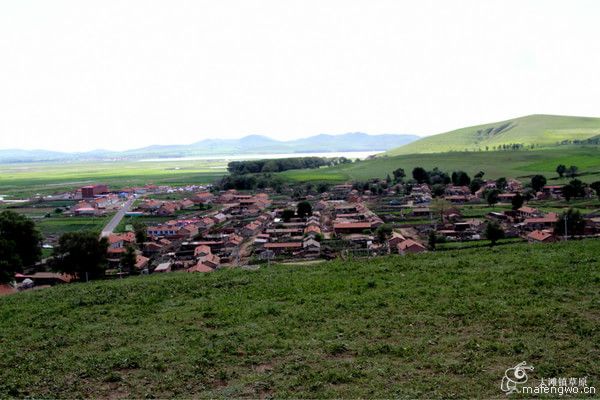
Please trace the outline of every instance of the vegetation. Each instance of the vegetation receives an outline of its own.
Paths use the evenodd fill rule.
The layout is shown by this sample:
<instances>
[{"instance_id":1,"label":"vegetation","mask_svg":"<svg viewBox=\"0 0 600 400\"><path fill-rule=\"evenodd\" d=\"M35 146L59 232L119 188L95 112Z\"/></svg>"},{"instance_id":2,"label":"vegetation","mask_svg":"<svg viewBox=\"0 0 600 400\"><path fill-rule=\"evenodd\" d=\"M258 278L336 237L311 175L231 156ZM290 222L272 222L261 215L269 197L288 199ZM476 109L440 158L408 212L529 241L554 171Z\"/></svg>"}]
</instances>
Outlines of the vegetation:
<instances>
[{"instance_id":1,"label":"vegetation","mask_svg":"<svg viewBox=\"0 0 600 400\"><path fill-rule=\"evenodd\" d=\"M298 157L294 158L288 158L241 161L235 161L228 163L227 167L228 173L241 175L251 173L267 173L280 172L295 169L309 169L318 168L324 166L334 166L340 164L352 163L352 161L344 157L327 158L323 157Z\"/></svg>"},{"instance_id":2,"label":"vegetation","mask_svg":"<svg viewBox=\"0 0 600 400\"><path fill-rule=\"evenodd\" d=\"M505 238L505 233L501 226L497 222L491 221L486 224L485 233L486 239L490 241L490 246L494 246L498 240Z\"/></svg>"},{"instance_id":3,"label":"vegetation","mask_svg":"<svg viewBox=\"0 0 600 400\"><path fill-rule=\"evenodd\" d=\"M31 266L41 258L41 250L40 243L42 238L32 221L23 216L11 211L4 211L0 213L0 283L12 282L15 272L22 272L23 267Z\"/></svg>"},{"instance_id":4,"label":"vegetation","mask_svg":"<svg viewBox=\"0 0 600 400\"><path fill-rule=\"evenodd\" d=\"M223 270L210 274L168 274L63 286L0 298L0 397L107 398L177 397L410 398L500 398L499 383L506 369L525 359L536 367L529 379L538 384L540 377L569 376L600 376L598 314L600 241L588 241L538 245L523 244L407 256L392 256L363 261L335 261L309 266L273 266L255 271Z\"/></svg>"},{"instance_id":5,"label":"vegetation","mask_svg":"<svg viewBox=\"0 0 600 400\"><path fill-rule=\"evenodd\" d=\"M84 281L91 279L103 278L106 267L106 255L108 247L108 243L106 238L98 239L97 233L89 232L73 232L62 235L59 240L59 245L55 249L51 263L52 269L62 273L73 275Z\"/></svg>"},{"instance_id":6,"label":"vegetation","mask_svg":"<svg viewBox=\"0 0 600 400\"><path fill-rule=\"evenodd\" d=\"M497 150L510 151L523 151L541 146L554 146L571 143L576 140L580 144L588 143L580 140L591 138L600 134L600 118L592 118L550 115L532 115L510 120L469 127L427 137L386 152L389 156L423 153L436 153L454 151L492 151Z\"/></svg>"}]
</instances>

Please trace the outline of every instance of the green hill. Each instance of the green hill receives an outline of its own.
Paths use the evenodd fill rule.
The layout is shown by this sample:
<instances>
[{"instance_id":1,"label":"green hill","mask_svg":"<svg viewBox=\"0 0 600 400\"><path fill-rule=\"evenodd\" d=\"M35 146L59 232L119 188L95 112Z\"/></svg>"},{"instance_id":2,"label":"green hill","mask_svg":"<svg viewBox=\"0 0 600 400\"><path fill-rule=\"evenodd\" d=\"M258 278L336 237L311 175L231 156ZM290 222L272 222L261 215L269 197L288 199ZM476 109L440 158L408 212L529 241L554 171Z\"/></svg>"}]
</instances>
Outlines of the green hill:
<instances>
[{"instance_id":1,"label":"green hill","mask_svg":"<svg viewBox=\"0 0 600 400\"><path fill-rule=\"evenodd\" d=\"M531 115L524 117L487 124L469 127L427 137L386 152L389 156L420 153L433 153L453 151L466 151L492 149L497 146L515 144L546 146L552 146L564 140L574 140L591 138L600 134L600 118L547 115Z\"/></svg>"},{"instance_id":2,"label":"green hill","mask_svg":"<svg viewBox=\"0 0 600 400\"><path fill-rule=\"evenodd\" d=\"M208 275L176 273L86 284L74 284L0 298L0 397L97 398L245 397L342 398L505 398L499 388L505 370L524 360L536 367L529 380L537 385L540 377L600 377L599 351L600 285L600 240L549 245L506 245L491 249L468 250L344 262L335 261L309 266L274 266L256 271L222 270Z\"/></svg>"}]
</instances>

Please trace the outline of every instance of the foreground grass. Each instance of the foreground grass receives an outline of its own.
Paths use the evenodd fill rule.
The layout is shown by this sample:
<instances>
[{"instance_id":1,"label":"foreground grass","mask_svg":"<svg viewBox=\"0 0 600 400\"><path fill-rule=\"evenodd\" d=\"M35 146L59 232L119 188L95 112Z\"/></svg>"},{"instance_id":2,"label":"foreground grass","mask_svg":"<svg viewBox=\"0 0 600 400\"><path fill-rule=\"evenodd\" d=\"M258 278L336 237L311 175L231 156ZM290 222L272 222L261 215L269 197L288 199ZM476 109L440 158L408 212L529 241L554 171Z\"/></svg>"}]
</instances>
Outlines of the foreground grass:
<instances>
[{"instance_id":1,"label":"foreground grass","mask_svg":"<svg viewBox=\"0 0 600 400\"><path fill-rule=\"evenodd\" d=\"M278 265L256 271L226 270L206 275L177 273L88 284L76 284L0 298L0 396L63 397L289 397L300 398L381 397L504 397L498 388L505 369L525 360L534 365L533 382L542 377L588 377L588 384L598 386L600 333L597 325L600 319L600 240L549 245L509 245L494 249L469 250L300 266Z\"/></svg>"}]
</instances>

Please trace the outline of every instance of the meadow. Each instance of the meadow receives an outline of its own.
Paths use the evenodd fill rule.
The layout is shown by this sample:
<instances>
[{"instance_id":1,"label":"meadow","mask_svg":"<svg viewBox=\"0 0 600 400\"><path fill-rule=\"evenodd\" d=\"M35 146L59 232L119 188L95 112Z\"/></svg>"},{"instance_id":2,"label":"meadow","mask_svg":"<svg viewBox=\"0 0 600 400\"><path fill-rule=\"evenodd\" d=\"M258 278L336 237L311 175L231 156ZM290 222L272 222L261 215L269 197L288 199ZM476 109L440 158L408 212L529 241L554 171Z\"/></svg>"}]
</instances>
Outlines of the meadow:
<instances>
[{"instance_id":1,"label":"meadow","mask_svg":"<svg viewBox=\"0 0 600 400\"><path fill-rule=\"evenodd\" d=\"M514 151L493 151L455 152L390 156L383 155L373 159L333 167L310 170L293 170L282 172L281 176L294 181L316 181L342 182L352 180L360 180L364 181L373 178L385 178L387 174L392 175L392 171L398 168L403 168L409 177L413 167L420 166L430 170L436 167L449 172L463 170L472 176L479 171L485 171L485 178L511 177L527 181L535 174L543 174L548 178L549 182L558 184L567 183L569 179L559 179L555 171L557 165L561 164L578 166L581 174L578 178L586 182L600 180L600 149L595 146L563 146L554 148Z\"/></svg>"},{"instance_id":2,"label":"meadow","mask_svg":"<svg viewBox=\"0 0 600 400\"><path fill-rule=\"evenodd\" d=\"M114 188L119 188L151 184L176 186L180 185L212 183L218 177L226 174L226 160L206 160L182 161L173 161L150 162L132 161L81 162L65 163L50 162L26 164L22 163L14 164L0 164L0 196L7 195L18 198L28 197L37 194L48 195L75 189L85 185L96 183L105 183Z\"/></svg>"},{"instance_id":3,"label":"meadow","mask_svg":"<svg viewBox=\"0 0 600 400\"><path fill-rule=\"evenodd\" d=\"M326 262L309 265L274 265L253 271L234 269L205 274L177 273L62 286L0 298L0 397L104 398L231 397L258 398L496 398L505 397L499 387L505 370L524 360L535 367L529 381L537 385L541 377L588 377L588 384L598 387L600 347L600 257L600 240L543 245L507 244L502 246L414 255Z\"/></svg>"}]
</instances>

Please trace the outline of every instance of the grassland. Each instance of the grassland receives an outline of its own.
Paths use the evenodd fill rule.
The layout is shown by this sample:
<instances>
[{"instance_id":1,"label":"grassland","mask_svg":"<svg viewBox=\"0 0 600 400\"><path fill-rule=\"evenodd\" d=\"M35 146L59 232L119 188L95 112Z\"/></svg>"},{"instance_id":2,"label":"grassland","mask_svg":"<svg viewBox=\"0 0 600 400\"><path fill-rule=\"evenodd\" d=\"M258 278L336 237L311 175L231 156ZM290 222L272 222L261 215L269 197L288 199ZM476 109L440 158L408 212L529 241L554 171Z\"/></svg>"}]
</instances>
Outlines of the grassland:
<instances>
[{"instance_id":1,"label":"grassland","mask_svg":"<svg viewBox=\"0 0 600 400\"><path fill-rule=\"evenodd\" d=\"M86 284L75 284L0 298L0 397L160 397L415 398L476 398L505 397L498 388L505 369L525 360L536 368L529 380L536 385L541 377L588 377L588 383L597 387L600 374L600 292L600 240L547 245L521 244L402 257L394 256L345 262L334 261L311 265L276 265L255 271L223 270L207 275L176 273Z\"/></svg>"},{"instance_id":2,"label":"grassland","mask_svg":"<svg viewBox=\"0 0 600 400\"><path fill-rule=\"evenodd\" d=\"M226 161L216 160L203 160L199 161L125 162L64 163L0 164L0 195L9 195L17 197L26 197L36 194L52 194L77 188L87 184L102 182L116 188L139 185L152 184L177 185L200 184L211 183L218 177L226 173Z\"/></svg>"},{"instance_id":3,"label":"grassland","mask_svg":"<svg viewBox=\"0 0 600 400\"><path fill-rule=\"evenodd\" d=\"M469 151L485 150L486 145L490 150L495 146L500 146L504 144L518 144L544 146L553 146L565 140L578 140L590 138L600 134L600 118L547 115L532 115L520 118L464 128L436 135L430 136L386 152L389 156L422 153L432 153L471 150Z\"/></svg>"},{"instance_id":4,"label":"grassland","mask_svg":"<svg viewBox=\"0 0 600 400\"><path fill-rule=\"evenodd\" d=\"M485 172L487 178L511 177L526 180L536 174L544 174L548 179L557 178L555 170L558 164L573 165L578 166L581 173L580 179L587 182L600 180L600 148L593 146L563 146L555 148L541 149L529 151L503 151L457 152L426 154L415 154L396 156L384 156L373 159L333 167L310 170L290 170L280 174L293 181L320 181L339 182L353 180L366 180L377 177L384 178L394 170L403 167L409 176L414 167L419 166L429 169L436 167L446 171L464 170L472 176L481 170ZM549 181L559 183L567 183L567 179Z\"/></svg>"}]
</instances>

